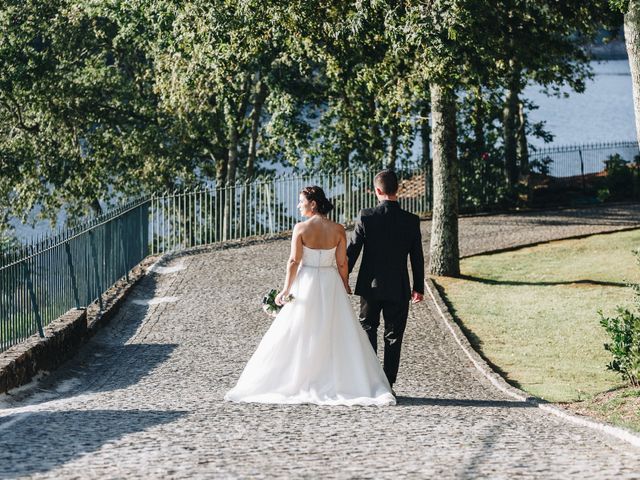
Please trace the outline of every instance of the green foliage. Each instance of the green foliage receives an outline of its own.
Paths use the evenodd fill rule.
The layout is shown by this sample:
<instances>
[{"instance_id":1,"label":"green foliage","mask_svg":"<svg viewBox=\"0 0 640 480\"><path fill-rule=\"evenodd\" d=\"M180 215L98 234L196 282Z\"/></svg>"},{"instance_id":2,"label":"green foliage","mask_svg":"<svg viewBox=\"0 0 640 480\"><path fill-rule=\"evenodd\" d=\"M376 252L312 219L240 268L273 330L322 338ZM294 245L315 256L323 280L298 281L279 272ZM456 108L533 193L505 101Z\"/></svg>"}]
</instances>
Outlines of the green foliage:
<instances>
[{"instance_id":1,"label":"green foliage","mask_svg":"<svg viewBox=\"0 0 640 480\"><path fill-rule=\"evenodd\" d=\"M549 157L545 157L543 158L534 160L529 162L529 169L531 172L539 174L543 176L548 176L550 172L550 166L553 162L553 159Z\"/></svg>"},{"instance_id":2,"label":"green foliage","mask_svg":"<svg viewBox=\"0 0 640 480\"><path fill-rule=\"evenodd\" d=\"M71 218L87 213L90 204L96 212L103 205L121 197L175 185L177 179L192 178L193 165L174 121L162 113L154 90L152 62L147 53L148 30L143 17L144 6L137 2L76 2L65 0L6 2L0 8L0 172L0 203L24 218L37 203L54 220L60 206L65 206Z\"/></svg>"},{"instance_id":3,"label":"green foliage","mask_svg":"<svg viewBox=\"0 0 640 480\"><path fill-rule=\"evenodd\" d=\"M605 161L606 183L606 187L609 193L608 199L613 200L620 200L630 198L633 193L633 187L634 177L633 172L629 167L629 162L625 160L618 154L613 154Z\"/></svg>"},{"instance_id":4,"label":"green foliage","mask_svg":"<svg viewBox=\"0 0 640 480\"><path fill-rule=\"evenodd\" d=\"M275 164L329 169L380 166L407 167L415 139L428 120L430 83L435 82L454 90L469 92L468 101L461 96L460 150L469 180L464 188L472 203L491 201L477 179L491 177L490 198L502 196L500 175L502 111L506 89L514 78L523 85L533 79L553 92L565 83L580 92L589 73L580 43L602 19L605 0L539 1L437 0L426 8L423 2L377 0L372 2L243 0L129 0L6 0L0 7L0 207L25 220L36 205L52 220L63 206L71 220L96 211L124 197L215 181L222 184L270 172ZM524 133L548 138L540 125L531 125L525 120ZM484 152L490 156L489 171L479 159ZM483 112L474 111L476 96L483 102Z\"/></svg>"},{"instance_id":5,"label":"green foliage","mask_svg":"<svg viewBox=\"0 0 640 480\"><path fill-rule=\"evenodd\" d=\"M600 322L611 338L611 342L604 345L605 349L613 354L613 360L608 364L608 368L619 373L625 379L635 386L640 386L640 284L631 285L635 293L636 312L618 306L616 317L605 317L599 310ZM640 250L634 250L637 260L640 264Z\"/></svg>"},{"instance_id":6,"label":"green foliage","mask_svg":"<svg viewBox=\"0 0 640 480\"><path fill-rule=\"evenodd\" d=\"M640 385L640 316L623 307L618 307L617 312L617 316L611 317L606 317L600 312L600 323L605 329L611 338L611 343L605 343L605 349L612 354L613 359L607 366L609 369L619 373L626 380L635 386Z\"/></svg>"},{"instance_id":7,"label":"green foliage","mask_svg":"<svg viewBox=\"0 0 640 480\"><path fill-rule=\"evenodd\" d=\"M628 10L629 0L610 0L611 7L619 11L624 13Z\"/></svg>"},{"instance_id":8,"label":"green foliage","mask_svg":"<svg viewBox=\"0 0 640 480\"><path fill-rule=\"evenodd\" d=\"M601 188L597 190L596 194L596 198L601 202L606 202L611 196L611 194L608 188Z\"/></svg>"},{"instance_id":9,"label":"green foliage","mask_svg":"<svg viewBox=\"0 0 640 480\"><path fill-rule=\"evenodd\" d=\"M18 243L16 239L15 234L10 230L0 230L0 254L11 251L17 247Z\"/></svg>"}]
</instances>

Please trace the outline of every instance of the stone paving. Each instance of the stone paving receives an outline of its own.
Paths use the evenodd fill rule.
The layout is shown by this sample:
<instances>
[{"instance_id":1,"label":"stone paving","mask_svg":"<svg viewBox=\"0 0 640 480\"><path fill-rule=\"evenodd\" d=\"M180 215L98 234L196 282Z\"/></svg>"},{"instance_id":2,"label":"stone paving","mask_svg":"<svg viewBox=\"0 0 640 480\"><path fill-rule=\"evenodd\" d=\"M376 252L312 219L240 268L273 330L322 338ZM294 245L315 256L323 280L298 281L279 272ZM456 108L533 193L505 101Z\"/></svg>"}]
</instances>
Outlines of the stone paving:
<instances>
[{"instance_id":1,"label":"stone paving","mask_svg":"<svg viewBox=\"0 0 640 480\"><path fill-rule=\"evenodd\" d=\"M72 361L31 385L0 397L0 477L69 478L471 478L640 478L640 449L590 429L576 426L522 402L514 401L495 389L461 353L428 301L411 308L398 383L399 404L394 407L333 407L233 404L222 401L270 323L258 304L266 290L281 284L290 242L276 240L243 247L195 252L171 259L162 269L143 278L118 314ZM640 223L640 205L462 218L460 228L462 254L591 232L619 229ZM423 222L426 243L429 223Z\"/></svg>"}]
</instances>

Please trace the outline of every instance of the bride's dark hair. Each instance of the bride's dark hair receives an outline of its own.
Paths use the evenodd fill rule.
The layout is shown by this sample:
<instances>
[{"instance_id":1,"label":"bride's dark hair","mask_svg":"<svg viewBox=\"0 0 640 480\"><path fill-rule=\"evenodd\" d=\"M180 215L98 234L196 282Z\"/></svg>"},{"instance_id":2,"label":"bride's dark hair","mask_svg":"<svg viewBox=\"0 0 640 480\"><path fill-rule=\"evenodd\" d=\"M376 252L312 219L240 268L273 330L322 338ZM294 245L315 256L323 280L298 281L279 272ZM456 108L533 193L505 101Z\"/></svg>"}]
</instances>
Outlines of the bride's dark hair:
<instances>
[{"instance_id":1,"label":"bride's dark hair","mask_svg":"<svg viewBox=\"0 0 640 480\"><path fill-rule=\"evenodd\" d=\"M306 199L310 202L315 200L317 207L317 213L324 215L328 214L334 207L330 200L326 196L322 188L318 186L308 186L303 188L300 193L304 195Z\"/></svg>"}]
</instances>

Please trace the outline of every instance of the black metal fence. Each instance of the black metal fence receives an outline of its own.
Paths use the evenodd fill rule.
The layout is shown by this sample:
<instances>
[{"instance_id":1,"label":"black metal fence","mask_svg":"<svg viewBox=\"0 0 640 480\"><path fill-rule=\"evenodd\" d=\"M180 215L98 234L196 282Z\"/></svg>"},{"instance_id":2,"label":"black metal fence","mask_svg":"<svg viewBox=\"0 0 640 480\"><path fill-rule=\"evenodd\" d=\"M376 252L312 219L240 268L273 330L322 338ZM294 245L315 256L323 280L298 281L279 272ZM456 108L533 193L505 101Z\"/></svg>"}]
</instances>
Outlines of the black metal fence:
<instances>
[{"instance_id":1,"label":"black metal fence","mask_svg":"<svg viewBox=\"0 0 640 480\"><path fill-rule=\"evenodd\" d=\"M24 246L17 250L0 254L0 353L34 334L44 335L44 327L72 308L83 308L97 300L102 311L102 294L119 279L126 276L129 271L149 254L149 199L143 198L115 209L87 223L34 243Z\"/></svg>"},{"instance_id":2,"label":"black metal fence","mask_svg":"<svg viewBox=\"0 0 640 480\"><path fill-rule=\"evenodd\" d=\"M35 333L42 335L44 326L71 308L83 307L96 300L100 301L102 293L147 255L253 236L273 234L289 230L299 218L296 209L299 191L304 185L317 184L324 188L337 206L331 216L337 221L347 224L352 222L361 208L374 205L376 201L372 188L375 171L346 171L268 179L216 189L205 189L160 195L139 199L77 228L0 255L0 352ZM619 178L638 177L640 168L629 169L624 162L635 162L640 152L635 141L546 148L530 152L529 161L530 171L547 183L551 180L562 189L577 181L584 187L585 177L603 175L612 157L617 158ZM501 203L506 191L503 159L496 157L460 162L460 209L488 209ZM421 215L431 210L431 169L423 168L401 173L399 197L402 207ZM606 198L616 198L612 182Z\"/></svg>"},{"instance_id":3,"label":"black metal fence","mask_svg":"<svg viewBox=\"0 0 640 480\"><path fill-rule=\"evenodd\" d=\"M547 174L552 177L561 178L592 174L604 171L605 167L605 162L613 156L618 155L624 160L632 162L640 153L637 141L627 141L623 142L597 143L588 144L545 148L532 151L529 156L529 162L535 172L546 165Z\"/></svg>"}]
</instances>

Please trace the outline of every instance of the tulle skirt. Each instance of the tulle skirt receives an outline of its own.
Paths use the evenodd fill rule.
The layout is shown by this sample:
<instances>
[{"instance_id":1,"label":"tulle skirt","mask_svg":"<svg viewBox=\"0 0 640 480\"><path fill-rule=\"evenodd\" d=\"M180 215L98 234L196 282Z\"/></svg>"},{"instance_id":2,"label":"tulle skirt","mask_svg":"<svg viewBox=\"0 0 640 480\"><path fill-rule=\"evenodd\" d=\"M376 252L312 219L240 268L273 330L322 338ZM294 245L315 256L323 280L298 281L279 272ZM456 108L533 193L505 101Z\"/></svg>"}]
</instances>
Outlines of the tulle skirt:
<instances>
[{"instance_id":1,"label":"tulle skirt","mask_svg":"<svg viewBox=\"0 0 640 480\"><path fill-rule=\"evenodd\" d=\"M293 301L285 305L276 317L240 376L236 386L225 395L226 400L238 402L289 404L307 403L321 405L361 405L372 406L395 405L395 398L377 357L353 310L339 275L335 267L310 267L302 265L299 270L291 292L295 297Z\"/></svg>"}]
</instances>

